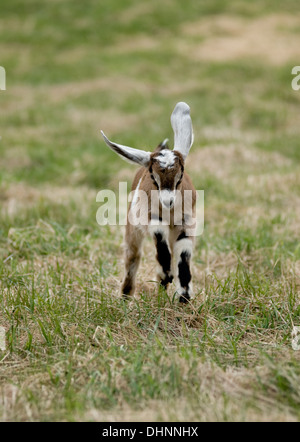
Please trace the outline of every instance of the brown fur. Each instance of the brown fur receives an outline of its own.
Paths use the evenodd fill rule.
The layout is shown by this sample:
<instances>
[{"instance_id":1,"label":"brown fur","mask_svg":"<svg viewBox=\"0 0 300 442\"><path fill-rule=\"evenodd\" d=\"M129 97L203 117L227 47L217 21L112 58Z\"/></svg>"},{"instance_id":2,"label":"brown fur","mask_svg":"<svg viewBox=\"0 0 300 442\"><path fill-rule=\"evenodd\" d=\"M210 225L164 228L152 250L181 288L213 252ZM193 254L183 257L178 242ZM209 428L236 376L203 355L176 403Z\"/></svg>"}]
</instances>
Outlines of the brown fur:
<instances>
[{"instance_id":1,"label":"brown fur","mask_svg":"<svg viewBox=\"0 0 300 442\"><path fill-rule=\"evenodd\" d=\"M153 171L159 175L161 182L161 189L169 189L174 190L174 178L178 173L182 173L182 178L177 189L182 195L182 199L185 190L192 190L192 199L193 217L195 212L196 192L189 175L184 170L184 163L181 153L173 151L176 156L174 167L166 169L162 169L159 163L156 159L161 149L159 145L155 152L151 154L150 164L148 168L143 167L138 170L134 178L131 191L135 191L140 181L140 190L144 190L147 194L148 198L148 221L150 221L151 213L151 190L158 190L150 176ZM126 296L133 294L135 289L135 278L141 255L141 246L146 230L144 231L138 227L134 226L127 222L125 237L125 277L122 284L122 294ZM169 234L166 240L170 249L171 255L174 255L174 245L180 236L186 239L185 230L184 209L182 213L182 225L175 225L174 220L174 206L170 211L170 219ZM183 294L184 301L189 299L188 293L185 298ZM159 273L158 278L163 280L163 276ZM159 217L162 213L162 208L160 203L160 210ZM190 236L191 244L195 239ZM130 211L131 203L128 211Z\"/></svg>"}]
</instances>

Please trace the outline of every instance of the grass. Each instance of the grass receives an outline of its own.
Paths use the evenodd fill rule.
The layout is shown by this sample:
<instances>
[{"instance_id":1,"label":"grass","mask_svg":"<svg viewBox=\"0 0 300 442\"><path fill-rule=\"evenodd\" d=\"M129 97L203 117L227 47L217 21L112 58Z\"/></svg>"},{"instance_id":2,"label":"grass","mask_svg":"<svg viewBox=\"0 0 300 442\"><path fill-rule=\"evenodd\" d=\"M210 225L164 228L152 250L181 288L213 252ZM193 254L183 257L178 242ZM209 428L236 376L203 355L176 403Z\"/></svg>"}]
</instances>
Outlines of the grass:
<instances>
[{"instance_id":1,"label":"grass","mask_svg":"<svg viewBox=\"0 0 300 442\"><path fill-rule=\"evenodd\" d=\"M292 329L299 324L300 251L299 242L299 126L297 118L300 93L291 89L291 68L299 63L300 52L296 43L299 15L296 1L235 1L185 2L175 1L143 3L134 0L75 3L51 0L41 7L35 0L15 1L1 7L0 64L6 68L6 92L0 92L1 113L0 136L0 325L6 330L6 349L0 352L0 420L5 421L170 421L299 421L300 383L299 352L292 349ZM197 188L205 191L205 231L196 244L193 263L195 299L185 307L173 301L174 287L165 292L155 284L155 254L150 239L146 241L135 297L126 304L117 296L122 275L122 230L118 227L98 227L96 195L101 188L118 189L119 180L131 182L136 169L117 158L99 138L100 128L112 139L136 147L153 149L165 137L172 139L169 117L177 100L190 103L196 139L186 166Z\"/></svg>"}]
</instances>

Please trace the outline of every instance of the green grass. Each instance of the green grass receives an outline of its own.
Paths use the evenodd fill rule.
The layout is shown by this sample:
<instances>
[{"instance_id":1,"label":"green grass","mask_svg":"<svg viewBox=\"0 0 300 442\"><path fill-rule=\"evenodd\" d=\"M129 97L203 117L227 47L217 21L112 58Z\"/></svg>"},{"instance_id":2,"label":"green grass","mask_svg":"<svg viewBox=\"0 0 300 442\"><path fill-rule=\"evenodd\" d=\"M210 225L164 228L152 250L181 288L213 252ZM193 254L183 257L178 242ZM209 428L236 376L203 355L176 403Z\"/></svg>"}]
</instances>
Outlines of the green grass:
<instances>
[{"instance_id":1,"label":"green grass","mask_svg":"<svg viewBox=\"0 0 300 442\"><path fill-rule=\"evenodd\" d=\"M6 349L0 352L0 421L150 420L159 421L251 421L256 420L299 421L300 384L299 353L291 348L292 327L300 325L299 289L300 261L299 230L299 147L300 131L297 117L300 94L291 88L291 68L299 63L300 51L292 44L297 37L298 6L296 1L214 1L205 2L114 0L60 3L53 0L42 6L34 0L14 1L1 6L0 29L0 65L6 67L7 90L0 95L0 325L6 330ZM166 137L173 140L169 117L176 102L184 100L191 105L195 139L186 167L197 189L205 190L205 228L195 247L193 271L196 298L185 307L173 300L174 286L166 292L155 284L155 253L150 238L146 242L135 297L125 304L118 294L123 271L122 254L122 230L118 227L98 227L96 220L98 190L105 188L117 190L119 181L132 182L136 167L125 164L105 146L100 136L100 129L123 144L152 149ZM255 29L265 44L257 48L248 41L247 27L259 21L261 28ZM283 43L274 58L274 35ZM237 54L231 48L237 40L242 43ZM215 53L221 36L225 49Z\"/></svg>"}]
</instances>

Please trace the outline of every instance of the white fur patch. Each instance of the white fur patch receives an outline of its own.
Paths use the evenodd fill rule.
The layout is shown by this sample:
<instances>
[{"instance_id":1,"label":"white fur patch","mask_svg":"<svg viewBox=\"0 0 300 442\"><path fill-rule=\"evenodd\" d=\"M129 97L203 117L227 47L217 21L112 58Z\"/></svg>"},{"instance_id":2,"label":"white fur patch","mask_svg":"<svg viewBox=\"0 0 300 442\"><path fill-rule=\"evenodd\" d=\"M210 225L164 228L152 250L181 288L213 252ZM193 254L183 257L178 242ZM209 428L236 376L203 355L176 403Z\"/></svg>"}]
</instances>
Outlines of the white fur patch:
<instances>
[{"instance_id":1,"label":"white fur patch","mask_svg":"<svg viewBox=\"0 0 300 442\"><path fill-rule=\"evenodd\" d=\"M191 239L187 238L184 238L180 240L175 242L174 247L174 254L175 260L177 264L181 261L181 253L186 252L192 256L193 248L193 243Z\"/></svg>"},{"instance_id":2,"label":"white fur patch","mask_svg":"<svg viewBox=\"0 0 300 442\"><path fill-rule=\"evenodd\" d=\"M174 166L175 162L175 154L171 151L167 149L165 149L161 151L157 157L157 160L162 168L171 168Z\"/></svg>"},{"instance_id":3,"label":"white fur patch","mask_svg":"<svg viewBox=\"0 0 300 442\"><path fill-rule=\"evenodd\" d=\"M138 200L138 195L140 184L142 179L141 177L136 188L134 192L133 199L132 197L131 207L135 206Z\"/></svg>"},{"instance_id":4,"label":"white fur patch","mask_svg":"<svg viewBox=\"0 0 300 442\"><path fill-rule=\"evenodd\" d=\"M173 191L169 189L164 189L159 191L159 197L162 204L166 209L169 209L173 207L175 200L176 194L176 190Z\"/></svg>"},{"instance_id":5,"label":"white fur patch","mask_svg":"<svg viewBox=\"0 0 300 442\"><path fill-rule=\"evenodd\" d=\"M169 230L170 230L168 225L163 225L165 224L161 223L158 225L155 224L150 221L150 223L148 229L150 235L154 236L156 233L160 233L165 241L167 241L169 237Z\"/></svg>"}]
</instances>

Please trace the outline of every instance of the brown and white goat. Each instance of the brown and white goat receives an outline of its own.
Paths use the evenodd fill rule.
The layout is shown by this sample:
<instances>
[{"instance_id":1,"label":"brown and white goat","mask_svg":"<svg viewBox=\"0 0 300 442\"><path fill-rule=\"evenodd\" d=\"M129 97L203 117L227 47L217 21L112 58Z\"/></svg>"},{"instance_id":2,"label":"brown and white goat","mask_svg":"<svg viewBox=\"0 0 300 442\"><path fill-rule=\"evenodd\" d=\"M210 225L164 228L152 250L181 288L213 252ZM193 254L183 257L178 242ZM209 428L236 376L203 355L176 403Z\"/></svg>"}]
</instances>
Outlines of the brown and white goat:
<instances>
[{"instance_id":1,"label":"brown and white goat","mask_svg":"<svg viewBox=\"0 0 300 442\"><path fill-rule=\"evenodd\" d=\"M157 276L161 285L165 287L175 278L176 286L176 294L180 302L187 303L193 296L190 265L194 240L195 225L191 227L190 219L195 219L195 212L196 192L190 178L184 171L184 164L193 142L193 132L189 106L183 102L178 102L171 116L171 123L174 133L174 150L169 150L166 144L167 140L160 144L153 153L125 146L112 142L102 133L104 140L108 146L124 159L142 166L137 172L133 181L132 190L134 194L128 210L125 238L125 275L121 288L122 294L126 297L134 293L136 275L141 257L141 245L146 234L150 233L154 239L157 252L158 269ZM148 223L136 225L129 221L132 209L146 213ZM186 190L190 191L191 196L190 205L183 203ZM147 203L145 206L145 199L138 197L141 190L147 195ZM163 215L168 211L168 222L165 222ZM154 194L158 196L155 204L153 198Z\"/></svg>"}]
</instances>

